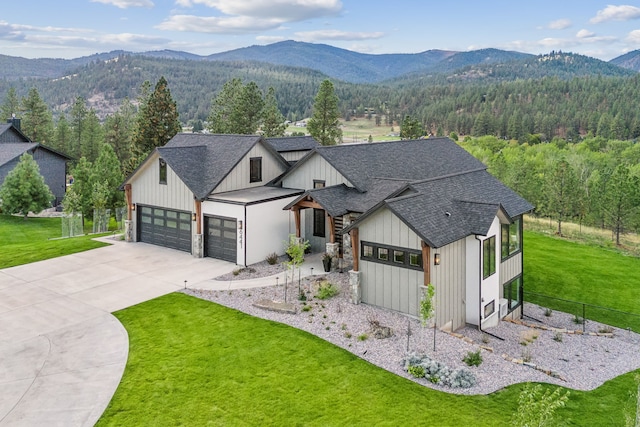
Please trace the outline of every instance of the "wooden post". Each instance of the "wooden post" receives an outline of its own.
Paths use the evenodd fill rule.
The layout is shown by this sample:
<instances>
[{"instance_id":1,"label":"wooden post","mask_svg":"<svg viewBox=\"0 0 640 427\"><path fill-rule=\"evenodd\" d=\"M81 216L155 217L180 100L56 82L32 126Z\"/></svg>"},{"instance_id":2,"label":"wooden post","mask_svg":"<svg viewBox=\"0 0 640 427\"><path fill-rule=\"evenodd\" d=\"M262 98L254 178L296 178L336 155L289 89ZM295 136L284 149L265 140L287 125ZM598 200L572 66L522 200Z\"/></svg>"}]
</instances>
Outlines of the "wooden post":
<instances>
[{"instance_id":1,"label":"wooden post","mask_svg":"<svg viewBox=\"0 0 640 427\"><path fill-rule=\"evenodd\" d=\"M335 243L335 225L334 218L327 213L328 214L326 214L329 220L330 234L330 243Z\"/></svg>"},{"instance_id":2,"label":"wooden post","mask_svg":"<svg viewBox=\"0 0 640 427\"><path fill-rule=\"evenodd\" d=\"M132 191L131 184L125 184L124 188L125 192L125 196L127 207L127 220L131 221L132 219L133 214L132 212L133 208L132 201Z\"/></svg>"},{"instance_id":3,"label":"wooden post","mask_svg":"<svg viewBox=\"0 0 640 427\"><path fill-rule=\"evenodd\" d=\"M422 256L424 276L424 287L431 283L431 277L430 270L431 272L430 263L430 247L423 241L421 242L422 250Z\"/></svg>"},{"instance_id":4,"label":"wooden post","mask_svg":"<svg viewBox=\"0 0 640 427\"><path fill-rule=\"evenodd\" d=\"M294 219L296 232L295 233L296 237L299 238L301 237L301 225L300 212L300 208L297 206L293 206L292 209L294 213Z\"/></svg>"},{"instance_id":5,"label":"wooden post","mask_svg":"<svg viewBox=\"0 0 640 427\"><path fill-rule=\"evenodd\" d=\"M355 228L350 231L353 259L353 270L357 272L359 269L359 228Z\"/></svg>"},{"instance_id":6,"label":"wooden post","mask_svg":"<svg viewBox=\"0 0 640 427\"><path fill-rule=\"evenodd\" d=\"M194 204L196 217L196 234L202 234L202 220L201 216L202 210L201 211L202 204L200 200L195 200Z\"/></svg>"}]
</instances>

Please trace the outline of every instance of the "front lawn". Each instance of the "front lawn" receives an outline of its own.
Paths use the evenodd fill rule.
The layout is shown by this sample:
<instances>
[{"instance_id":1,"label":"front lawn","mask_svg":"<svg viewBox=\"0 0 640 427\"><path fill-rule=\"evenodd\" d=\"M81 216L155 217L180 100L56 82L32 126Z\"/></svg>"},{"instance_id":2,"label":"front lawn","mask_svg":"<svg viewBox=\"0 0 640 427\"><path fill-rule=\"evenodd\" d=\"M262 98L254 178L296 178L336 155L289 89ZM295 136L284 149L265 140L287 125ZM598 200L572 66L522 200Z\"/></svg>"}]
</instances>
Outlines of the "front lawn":
<instances>
[{"instance_id":1,"label":"front lawn","mask_svg":"<svg viewBox=\"0 0 640 427\"><path fill-rule=\"evenodd\" d=\"M65 239L60 239L62 227L60 218L29 218L25 220L21 217L6 215L0 215L0 268L5 268L57 257L100 247L108 244L91 240L97 235L89 235Z\"/></svg>"},{"instance_id":2,"label":"front lawn","mask_svg":"<svg viewBox=\"0 0 640 427\"><path fill-rule=\"evenodd\" d=\"M129 357L122 381L98 426L199 425L394 425L483 426L508 425L511 414L515 411L521 384L487 396L459 396L432 390L383 370L348 352L307 333L282 324L256 318L216 304L179 293L175 293L114 313L128 331L130 342ZM610 381L598 389L588 393L572 391L568 406L558 411L558 416L571 425L624 425L624 408L629 401L628 392L634 388L633 372Z\"/></svg>"},{"instance_id":3,"label":"front lawn","mask_svg":"<svg viewBox=\"0 0 640 427\"><path fill-rule=\"evenodd\" d=\"M586 307L586 317L623 328L631 327L635 332L640 332L640 273L640 258L624 255L618 252L532 232L524 232L524 290L564 299L611 308L626 312L633 313L638 316L624 315L616 312ZM525 301L535 302L553 308L582 316L582 306L534 297L528 298L525 292Z\"/></svg>"}]
</instances>

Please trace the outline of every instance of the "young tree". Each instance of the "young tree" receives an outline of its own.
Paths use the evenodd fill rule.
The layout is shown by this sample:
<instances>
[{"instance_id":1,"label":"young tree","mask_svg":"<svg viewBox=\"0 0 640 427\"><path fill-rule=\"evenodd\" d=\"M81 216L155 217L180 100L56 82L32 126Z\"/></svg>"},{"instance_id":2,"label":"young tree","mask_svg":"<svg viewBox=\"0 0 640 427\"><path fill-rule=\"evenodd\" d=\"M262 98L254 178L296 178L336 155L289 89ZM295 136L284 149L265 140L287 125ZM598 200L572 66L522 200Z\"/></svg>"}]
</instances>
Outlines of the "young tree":
<instances>
[{"instance_id":1,"label":"young tree","mask_svg":"<svg viewBox=\"0 0 640 427\"><path fill-rule=\"evenodd\" d=\"M51 206L51 202L55 198L46 184L37 164L30 154L26 153L21 156L18 163L14 169L8 173L3 184L0 188L0 200L2 211L7 214L20 213L26 221L29 212L38 213Z\"/></svg>"},{"instance_id":2,"label":"young tree","mask_svg":"<svg viewBox=\"0 0 640 427\"><path fill-rule=\"evenodd\" d=\"M91 167L90 182L92 188L98 183L104 183L107 193L104 208L111 209L115 214L115 208L123 204L123 194L119 189L119 185L123 182L124 178L121 169L119 160L112 146L103 142L99 155Z\"/></svg>"},{"instance_id":3,"label":"young tree","mask_svg":"<svg viewBox=\"0 0 640 427\"><path fill-rule=\"evenodd\" d=\"M138 161L142 161L154 148L163 146L181 130L176 103L172 98L166 79L162 76L158 81L153 92L150 95L147 101L140 108L136 122L136 133L134 139L134 144Z\"/></svg>"},{"instance_id":4,"label":"young tree","mask_svg":"<svg viewBox=\"0 0 640 427\"><path fill-rule=\"evenodd\" d=\"M275 91L273 87L270 87L265 97L263 112L263 117L262 132L265 137L279 137L284 136L286 127L284 117L278 108L277 101L275 95Z\"/></svg>"},{"instance_id":5,"label":"young tree","mask_svg":"<svg viewBox=\"0 0 640 427\"><path fill-rule=\"evenodd\" d=\"M31 88L28 93L27 97L23 98L21 107L23 112L22 122L21 127L24 134L29 137L32 141L46 143L52 139L53 131L53 121L51 113L45 103L41 98L36 88Z\"/></svg>"},{"instance_id":6,"label":"young tree","mask_svg":"<svg viewBox=\"0 0 640 427\"><path fill-rule=\"evenodd\" d=\"M78 195L80 199L80 210L85 218L89 218L92 211L92 186L91 179L92 165L85 157L81 157L72 172L72 176L74 177L73 189Z\"/></svg>"},{"instance_id":7,"label":"young tree","mask_svg":"<svg viewBox=\"0 0 640 427\"><path fill-rule=\"evenodd\" d=\"M335 145L342 141L342 130L340 129L339 120L340 115L338 106L339 100L334 91L334 86L330 80L323 80L314 101L313 114L307 124L307 129L312 137L313 137L322 145Z\"/></svg>"},{"instance_id":8,"label":"young tree","mask_svg":"<svg viewBox=\"0 0 640 427\"><path fill-rule=\"evenodd\" d=\"M409 115L406 115L401 125L400 134L400 139L417 139L424 136L424 131L421 123Z\"/></svg>"}]
</instances>

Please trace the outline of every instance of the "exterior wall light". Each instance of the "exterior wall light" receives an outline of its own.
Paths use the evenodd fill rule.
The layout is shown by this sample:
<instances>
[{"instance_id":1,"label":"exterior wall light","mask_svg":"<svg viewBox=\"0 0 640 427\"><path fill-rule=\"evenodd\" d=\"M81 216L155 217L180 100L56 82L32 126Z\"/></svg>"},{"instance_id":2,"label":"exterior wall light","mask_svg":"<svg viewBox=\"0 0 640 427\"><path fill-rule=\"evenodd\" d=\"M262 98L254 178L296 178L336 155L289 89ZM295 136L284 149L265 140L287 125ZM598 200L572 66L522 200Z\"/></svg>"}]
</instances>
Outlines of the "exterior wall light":
<instances>
[{"instance_id":1,"label":"exterior wall light","mask_svg":"<svg viewBox=\"0 0 640 427\"><path fill-rule=\"evenodd\" d=\"M133 211L137 210L136 209L136 204L134 204L136 203L132 204L131 209Z\"/></svg>"},{"instance_id":2,"label":"exterior wall light","mask_svg":"<svg viewBox=\"0 0 640 427\"><path fill-rule=\"evenodd\" d=\"M440 265L440 255L439 253L435 253L434 256L434 265Z\"/></svg>"},{"instance_id":3,"label":"exterior wall light","mask_svg":"<svg viewBox=\"0 0 640 427\"><path fill-rule=\"evenodd\" d=\"M195 222L197 218L196 215L196 213L192 213L192 221L193 221Z\"/></svg>"},{"instance_id":4,"label":"exterior wall light","mask_svg":"<svg viewBox=\"0 0 640 427\"><path fill-rule=\"evenodd\" d=\"M238 229L241 230L243 229L243 222L242 220L238 220Z\"/></svg>"}]
</instances>

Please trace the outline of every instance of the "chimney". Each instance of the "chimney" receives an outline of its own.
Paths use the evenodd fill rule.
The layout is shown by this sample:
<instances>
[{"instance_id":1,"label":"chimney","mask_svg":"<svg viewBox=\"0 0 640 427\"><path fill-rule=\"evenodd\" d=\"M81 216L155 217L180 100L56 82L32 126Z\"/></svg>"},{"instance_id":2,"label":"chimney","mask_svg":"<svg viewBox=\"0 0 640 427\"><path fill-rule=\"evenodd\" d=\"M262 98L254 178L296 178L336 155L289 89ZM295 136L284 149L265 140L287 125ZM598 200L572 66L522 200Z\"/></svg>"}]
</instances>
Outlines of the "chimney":
<instances>
[{"instance_id":1,"label":"chimney","mask_svg":"<svg viewBox=\"0 0 640 427\"><path fill-rule=\"evenodd\" d=\"M16 119L15 113L13 113L11 118L7 119L7 123L13 125L13 127L20 131L21 131L21 119L17 118Z\"/></svg>"}]
</instances>

